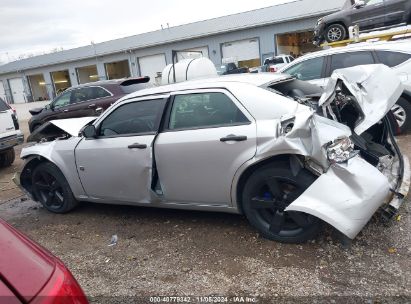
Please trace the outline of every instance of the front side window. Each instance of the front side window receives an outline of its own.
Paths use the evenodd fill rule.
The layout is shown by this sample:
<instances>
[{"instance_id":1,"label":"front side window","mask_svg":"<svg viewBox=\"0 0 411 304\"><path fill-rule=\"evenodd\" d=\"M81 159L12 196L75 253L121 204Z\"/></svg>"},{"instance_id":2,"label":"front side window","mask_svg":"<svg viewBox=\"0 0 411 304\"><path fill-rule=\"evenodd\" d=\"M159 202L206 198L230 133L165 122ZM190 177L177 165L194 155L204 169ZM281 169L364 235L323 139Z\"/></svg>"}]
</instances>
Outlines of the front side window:
<instances>
[{"instance_id":1,"label":"front side window","mask_svg":"<svg viewBox=\"0 0 411 304\"><path fill-rule=\"evenodd\" d=\"M73 92L69 91L61 94L53 103L54 108L57 108L66 106L70 103L71 93Z\"/></svg>"},{"instance_id":2,"label":"front side window","mask_svg":"<svg viewBox=\"0 0 411 304\"><path fill-rule=\"evenodd\" d=\"M332 55L331 69L331 73L332 72L337 69L346 68L355 66L360 65L375 64L374 59L371 52L365 51L361 52L354 52L344 53Z\"/></svg>"},{"instance_id":3,"label":"front side window","mask_svg":"<svg viewBox=\"0 0 411 304\"><path fill-rule=\"evenodd\" d=\"M411 59L411 55L409 54L396 52L388 51L376 51L379 61L389 67L394 67L401 64L406 61L410 59Z\"/></svg>"},{"instance_id":4,"label":"front side window","mask_svg":"<svg viewBox=\"0 0 411 304\"><path fill-rule=\"evenodd\" d=\"M170 130L179 129L186 129L201 128L248 123L249 121L228 96L222 93L199 93L195 94L179 95L175 96L173 105L170 116L169 127Z\"/></svg>"},{"instance_id":5,"label":"front side window","mask_svg":"<svg viewBox=\"0 0 411 304\"><path fill-rule=\"evenodd\" d=\"M128 103L117 108L104 119L99 128L99 136L117 136L135 134L140 134L156 132L158 127L158 122L165 103L165 99L157 99L155 100L148 100Z\"/></svg>"},{"instance_id":6,"label":"front side window","mask_svg":"<svg viewBox=\"0 0 411 304\"><path fill-rule=\"evenodd\" d=\"M303 80L309 80L320 79L322 78L322 74L324 63L324 57L316 57L318 58L309 59L302 62L298 63L283 71L283 73L286 73L295 77L298 79Z\"/></svg>"}]
</instances>

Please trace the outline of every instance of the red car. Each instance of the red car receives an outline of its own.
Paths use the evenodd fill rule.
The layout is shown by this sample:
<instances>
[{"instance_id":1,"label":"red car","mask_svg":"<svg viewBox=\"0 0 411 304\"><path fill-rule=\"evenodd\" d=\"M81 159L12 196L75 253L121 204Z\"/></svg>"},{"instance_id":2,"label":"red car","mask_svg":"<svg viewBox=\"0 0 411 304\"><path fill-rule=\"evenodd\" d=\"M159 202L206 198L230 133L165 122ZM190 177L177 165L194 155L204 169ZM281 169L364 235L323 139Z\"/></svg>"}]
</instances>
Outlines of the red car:
<instances>
[{"instance_id":1,"label":"red car","mask_svg":"<svg viewBox=\"0 0 411 304\"><path fill-rule=\"evenodd\" d=\"M88 303L86 296L77 282L71 273L59 259L15 229L4 221L0 219L0 304L6 303L55 304L59 303L66 304L82 304Z\"/></svg>"}]
</instances>

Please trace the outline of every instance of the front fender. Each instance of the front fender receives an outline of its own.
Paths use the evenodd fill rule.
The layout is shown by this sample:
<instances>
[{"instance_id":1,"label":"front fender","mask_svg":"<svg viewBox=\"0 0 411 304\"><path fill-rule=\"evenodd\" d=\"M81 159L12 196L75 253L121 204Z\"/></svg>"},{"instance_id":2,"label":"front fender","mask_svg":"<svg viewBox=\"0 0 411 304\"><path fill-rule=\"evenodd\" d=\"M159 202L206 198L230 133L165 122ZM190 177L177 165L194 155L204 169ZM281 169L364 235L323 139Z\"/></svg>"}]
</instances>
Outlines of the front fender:
<instances>
[{"instance_id":1,"label":"front fender","mask_svg":"<svg viewBox=\"0 0 411 304\"><path fill-rule=\"evenodd\" d=\"M390 189L388 179L377 169L358 156L350 160L345 164L340 164L332 165L328 171L320 176L303 194L286 208L286 211L298 211L307 213L317 217L323 220L353 240L355 237L366 224L379 207L386 202L390 195Z\"/></svg>"},{"instance_id":2,"label":"front fender","mask_svg":"<svg viewBox=\"0 0 411 304\"><path fill-rule=\"evenodd\" d=\"M36 144L22 149L20 157L26 161L21 172L35 159L42 158L52 163L58 167L68 182L75 197L79 199L86 196L78 175L75 159L74 150L81 138L76 137L72 137L64 140L57 140L50 142Z\"/></svg>"}]
</instances>

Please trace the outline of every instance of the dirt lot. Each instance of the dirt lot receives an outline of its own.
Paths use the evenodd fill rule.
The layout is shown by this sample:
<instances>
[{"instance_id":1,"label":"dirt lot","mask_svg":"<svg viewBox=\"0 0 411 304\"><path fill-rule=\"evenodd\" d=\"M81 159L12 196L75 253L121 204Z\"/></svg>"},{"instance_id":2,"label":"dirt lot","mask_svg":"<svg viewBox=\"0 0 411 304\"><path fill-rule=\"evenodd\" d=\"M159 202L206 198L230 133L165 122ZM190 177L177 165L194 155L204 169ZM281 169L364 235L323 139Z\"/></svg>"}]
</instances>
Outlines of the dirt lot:
<instances>
[{"instance_id":1,"label":"dirt lot","mask_svg":"<svg viewBox=\"0 0 411 304\"><path fill-rule=\"evenodd\" d=\"M243 296L259 303L296 302L338 303L359 302L364 303L411 302L411 221L409 203L402 208L399 217L388 225L384 225L377 218L373 219L354 241L350 248L343 248L329 228L314 241L301 245L286 245L262 239L242 216L212 213L207 213L107 205L83 204L68 215L53 215L33 201L20 199L21 192L9 181L21 161L17 159L12 168L0 170L0 216L41 244L63 260L78 280L91 302L117 302L150 303L150 296L200 296L219 295L230 296L227 301L236 302L234 296ZM399 138L402 149L411 157L411 135ZM208 303L215 299L190 297L192 303ZM118 244L111 247L107 246L115 233L118 237Z\"/></svg>"}]
</instances>

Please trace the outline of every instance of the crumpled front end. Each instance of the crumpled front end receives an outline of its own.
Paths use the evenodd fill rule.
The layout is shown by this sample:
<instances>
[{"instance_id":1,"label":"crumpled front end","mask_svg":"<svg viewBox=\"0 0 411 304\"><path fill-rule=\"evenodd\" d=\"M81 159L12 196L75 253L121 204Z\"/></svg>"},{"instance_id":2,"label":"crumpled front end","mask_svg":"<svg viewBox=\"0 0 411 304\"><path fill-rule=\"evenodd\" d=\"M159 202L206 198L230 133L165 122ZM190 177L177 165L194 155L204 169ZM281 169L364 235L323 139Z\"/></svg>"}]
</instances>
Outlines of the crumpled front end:
<instances>
[{"instance_id":1,"label":"crumpled front end","mask_svg":"<svg viewBox=\"0 0 411 304\"><path fill-rule=\"evenodd\" d=\"M322 219L353 240L380 207L384 218L392 218L409 192L410 174L408 159L402 155L394 137L388 115L389 110L401 94L401 84L388 68L378 65L341 70L333 76L333 80L321 98L316 109L317 112L298 109L291 115L280 119L276 140L268 140L260 144L256 155L268 156L270 152L275 151L281 154L301 155L300 166L309 170L318 176L315 182L298 198L287 207L284 211L297 211L307 213ZM390 79L383 85L383 78L384 72ZM373 73L380 73L374 78Z\"/></svg>"}]
</instances>

